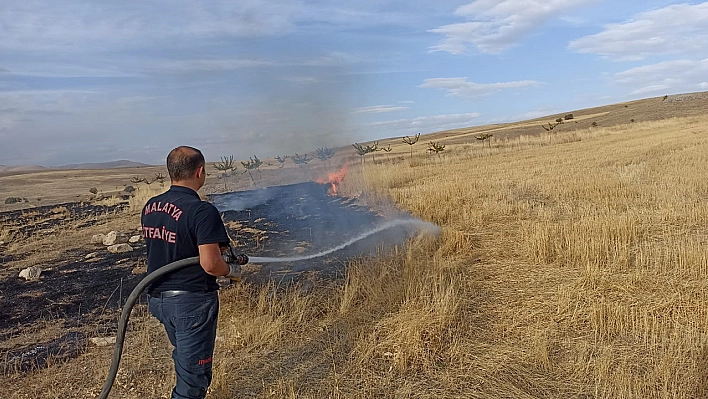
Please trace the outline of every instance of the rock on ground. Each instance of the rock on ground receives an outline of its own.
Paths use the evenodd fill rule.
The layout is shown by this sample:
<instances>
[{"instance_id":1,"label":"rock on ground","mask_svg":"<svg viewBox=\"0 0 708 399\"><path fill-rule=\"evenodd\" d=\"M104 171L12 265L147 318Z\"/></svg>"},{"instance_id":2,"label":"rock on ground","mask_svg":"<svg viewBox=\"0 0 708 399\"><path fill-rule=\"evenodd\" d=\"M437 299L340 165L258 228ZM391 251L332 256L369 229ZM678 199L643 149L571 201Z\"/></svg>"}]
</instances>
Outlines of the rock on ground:
<instances>
[{"instance_id":1,"label":"rock on ground","mask_svg":"<svg viewBox=\"0 0 708 399\"><path fill-rule=\"evenodd\" d=\"M107 246L111 246L116 244L120 244L127 243L129 239L127 235L118 231L111 231L104 237L103 244Z\"/></svg>"},{"instance_id":2,"label":"rock on ground","mask_svg":"<svg viewBox=\"0 0 708 399\"><path fill-rule=\"evenodd\" d=\"M103 346L114 345L116 341L116 337L93 337L89 339L93 344L99 346Z\"/></svg>"},{"instance_id":3,"label":"rock on ground","mask_svg":"<svg viewBox=\"0 0 708 399\"><path fill-rule=\"evenodd\" d=\"M93 244L102 244L106 236L104 235L106 234L94 234L91 238L90 243Z\"/></svg>"},{"instance_id":4,"label":"rock on ground","mask_svg":"<svg viewBox=\"0 0 708 399\"><path fill-rule=\"evenodd\" d=\"M31 266L20 271L19 276L19 277L23 278L28 281L33 280L38 280L42 272L42 268L35 266Z\"/></svg>"},{"instance_id":5,"label":"rock on ground","mask_svg":"<svg viewBox=\"0 0 708 399\"><path fill-rule=\"evenodd\" d=\"M112 253L120 253L129 252L133 250L133 249L130 245L125 243L120 243L122 244L115 244L107 247L107 250Z\"/></svg>"}]
</instances>

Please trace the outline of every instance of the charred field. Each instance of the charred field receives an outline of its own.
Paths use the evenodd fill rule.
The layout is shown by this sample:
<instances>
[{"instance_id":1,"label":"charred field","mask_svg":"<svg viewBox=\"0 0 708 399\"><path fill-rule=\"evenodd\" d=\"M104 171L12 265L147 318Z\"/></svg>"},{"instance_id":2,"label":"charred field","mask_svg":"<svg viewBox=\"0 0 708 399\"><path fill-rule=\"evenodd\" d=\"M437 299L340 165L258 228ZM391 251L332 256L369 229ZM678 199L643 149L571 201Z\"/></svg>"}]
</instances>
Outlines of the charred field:
<instances>
[{"instance_id":1,"label":"charred field","mask_svg":"<svg viewBox=\"0 0 708 399\"><path fill-rule=\"evenodd\" d=\"M63 361L79 355L86 348L88 337L114 335L121 308L126 298L145 275L146 262L144 241L132 244L134 251L117 254L109 253L102 244L86 244L62 252L40 264L43 270L39 280L26 281L18 276L19 267L1 268L0 275L0 373L24 372L46 365L48 360ZM361 205L355 199L328 195L329 185L312 182L294 184L212 195L210 199L221 212L227 230L236 248L252 257L306 257L332 248L363 233L386 221L388 217ZM379 254L403 243L411 230L403 226L379 232L326 255L297 261L251 264L244 267L244 281L260 284L268 283L287 284L305 279L311 280L341 278L348 259ZM86 202L76 202L0 213L0 219L13 239L37 240L57 234L68 227L74 230L89 229L101 216L118 214L126 209L126 204L96 205ZM34 252L12 253L4 245L0 249L0 259L5 265L24 264L23 260L30 260ZM36 251L42 251L43 242L37 244Z\"/></svg>"}]
</instances>

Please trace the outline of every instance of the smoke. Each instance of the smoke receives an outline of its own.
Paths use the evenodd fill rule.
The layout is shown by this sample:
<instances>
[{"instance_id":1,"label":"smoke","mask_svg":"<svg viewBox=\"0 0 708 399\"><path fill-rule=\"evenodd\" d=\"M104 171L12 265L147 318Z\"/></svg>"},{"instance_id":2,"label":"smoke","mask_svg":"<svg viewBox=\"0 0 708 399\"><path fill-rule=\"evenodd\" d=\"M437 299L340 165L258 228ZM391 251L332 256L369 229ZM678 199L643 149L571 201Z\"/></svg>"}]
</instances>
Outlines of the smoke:
<instances>
[{"instance_id":1,"label":"smoke","mask_svg":"<svg viewBox=\"0 0 708 399\"><path fill-rule=\"evenodd\" d=\"M279 67L264 67L246 71L248 84L234 89L239 90L242 98L249 98L249 103L240 105L235 109L228 109L225 104L233 104L232 99L225 99L223 104L213 104L221 110L215 116L218 122L217 130L222 132L222 140L212 143L214 149L233 148L236 157L246 159L254 154L262 158L280 155L311 153L317 148L342 146L351 142L350 105L349 98L354 77L345 73L341 67L293 67L294 71L288 71L288 78ZM293 74L301 77L292 78Z\"/></svg>"},{"instance_id":2,"label":"smoke","mask_svg":"<svg viewBox=\"0 0 708 399\"><path fill-rule=\"evenodd\" d=\"M327 195L329 185L309 182L211 196L211 200L223 214L227 225L237 226L232 232L239 248L245 251L259 262L264 263L270 272L281 272L285 269L291 273L311 270L332 271L352 257L377 255L404 244L408 239L421 233L438 235L439 227L394 210L390 215L382 215L356 203L354 199Z\"/></svg>"}]
</instances>

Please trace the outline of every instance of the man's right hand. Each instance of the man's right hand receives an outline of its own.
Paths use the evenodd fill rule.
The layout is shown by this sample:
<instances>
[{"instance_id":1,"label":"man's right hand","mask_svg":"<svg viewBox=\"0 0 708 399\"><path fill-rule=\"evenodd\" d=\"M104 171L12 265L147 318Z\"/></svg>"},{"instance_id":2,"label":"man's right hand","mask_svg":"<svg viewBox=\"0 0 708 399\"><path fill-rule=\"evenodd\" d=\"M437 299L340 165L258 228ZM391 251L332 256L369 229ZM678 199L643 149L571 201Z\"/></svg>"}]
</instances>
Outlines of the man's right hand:
<instances>
[{"instance_id":1,"label":"man's right hand","mask_svg":"<svg viewBox=\"0 0 708 399\"><path fill-rule=\"evenodd\" d=\"M229 246L224 250L222 255L225 261L229 267L229 273L225 276L231 279L231 280L240 281L241 277L241 265L244 265L248 263L249 259L247 255L242 253L238 254L234 253L233 247Z\"/></svg>"},{"instance_id":2,"label":"man's right hand","mask_svg":"<svg viewBox=\"0 0 708 399\"><path fill-rule=\"evenodd\" d=\"M229 270L228 274L224 277L227 277L233 281L240 281L241 279L241 267L239 264L231 263L227 263Z\"/></svg>"}]
</instances>

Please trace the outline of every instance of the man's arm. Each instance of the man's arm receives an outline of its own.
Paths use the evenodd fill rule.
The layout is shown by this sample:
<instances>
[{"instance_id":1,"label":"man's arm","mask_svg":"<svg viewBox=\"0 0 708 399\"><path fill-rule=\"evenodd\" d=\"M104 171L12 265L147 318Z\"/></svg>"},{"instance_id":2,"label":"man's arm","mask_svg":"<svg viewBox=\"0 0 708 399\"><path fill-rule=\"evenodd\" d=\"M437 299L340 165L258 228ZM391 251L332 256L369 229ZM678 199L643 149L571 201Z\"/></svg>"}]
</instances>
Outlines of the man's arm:
<instances>
[{"instance_id":1,"label":"man's arm","mask_svg":"<svg viewBox=\"0 0 708 399\"><path fill-rule=\"evenodd\" d=\"M222 257L222 252L218 243L214 243L210 244L203 244L198 246L200 262L201 266L204 270L207 273L214 276L226 276L230 271L229 267Z\"/></svg>"}]
</instances>

